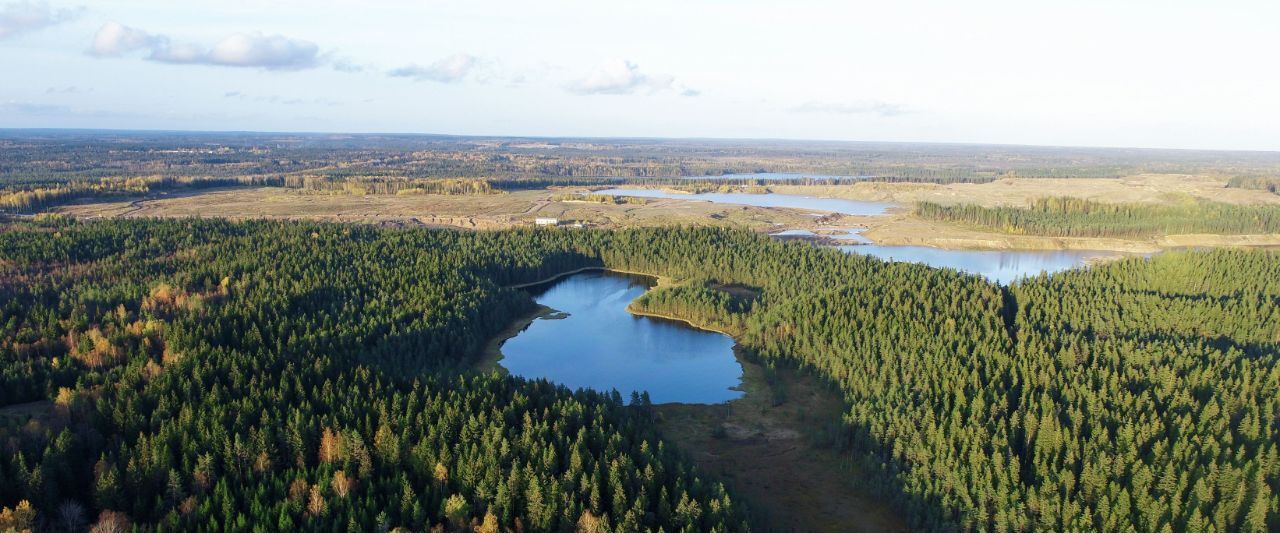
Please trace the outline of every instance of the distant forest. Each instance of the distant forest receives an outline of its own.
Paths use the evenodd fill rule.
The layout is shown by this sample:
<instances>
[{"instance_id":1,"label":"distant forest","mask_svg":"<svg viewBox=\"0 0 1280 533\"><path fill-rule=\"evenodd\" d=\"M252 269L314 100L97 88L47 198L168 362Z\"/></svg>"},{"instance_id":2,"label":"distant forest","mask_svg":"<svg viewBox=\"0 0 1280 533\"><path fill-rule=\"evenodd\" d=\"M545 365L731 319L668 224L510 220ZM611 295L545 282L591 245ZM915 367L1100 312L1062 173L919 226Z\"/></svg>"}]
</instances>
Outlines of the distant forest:
<instances>
[{"instance_id":1,"label":"distant forest","mask_svg":"<svg viewBox=\"0 0 1280 533\"><path fill-rule=\"evenodd\" d=\"M0 173L6 186L54 186L76 181L157 176L185 178L250 178L302 176L341 180L349 178L482 178L503 180L517 178L638 178L695 177L764 172L806 174L810 177L845 176L924 182L980 182L1006 177L1117 177L1147 172L1208 174L1253 179L1280 175L1280 154L1260 152L1035 147L1024 146L796 141L452 137L424 135L376 135L0 130Z\"/></svg>"},{"instance_id":2,"label":"distant forest","mask_svg":"<svg viewBox=\"0 0 1280 533\"><path fill-rule=\"evenodd\" d=\"M718 481L701 475L656 433L646 398L583 391L467 370L485 341L534 305L526 294L506 287L587 266L604 266L694 281L638 300L635 306L737 331L746 356L768 365L797 366L837 386L847 403L844 423L827 428L827 443L850 459L849 479L893 503L917 530L1270 530L1280 526L1280 254L1264 251L1175 252L1031 279L1004 288L974 276L714 228L471 232L265 221L127 220L81 222L51 217L7 224L0 233L0 379L0 446L0 525L132 524L143 530L218 529L362 530L392 528L492 531L735 531L748 529L746 506Z\"/></svg>"}]
</instances>

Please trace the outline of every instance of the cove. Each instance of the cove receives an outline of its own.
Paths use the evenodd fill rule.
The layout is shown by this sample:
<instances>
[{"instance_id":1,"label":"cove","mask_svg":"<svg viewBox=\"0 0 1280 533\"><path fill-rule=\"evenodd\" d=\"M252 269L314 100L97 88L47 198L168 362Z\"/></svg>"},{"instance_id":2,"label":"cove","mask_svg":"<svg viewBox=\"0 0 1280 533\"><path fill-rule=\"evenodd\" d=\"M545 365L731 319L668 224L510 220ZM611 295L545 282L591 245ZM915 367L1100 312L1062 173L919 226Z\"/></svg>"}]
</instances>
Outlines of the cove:
<instances>
[{"instance_id":1,"label":"cove","mask_svg":"<svg viewBox=\"0 0 1280 533\"><path fill-rule=\"evenodd\" d=\"M652 278L607 272L594 271L575 274L527 289L538 303L552 309L551 313L535 319L526 329L506 341L500 348L503 357L498 363L512 375L533 379L541 378L573 388L589 388L601 391L617 390L626 398L633 392L648 392L653 403L720 403L741 397L740 387L743 370L733 352L734 340L726 335L697 329L680 322L633 315L626 310L628 304L652 286Z\"/></svg>"},{"instance_id":2,"label":"cove","mask_svg":"<svg viewBox=\"0 0 1280 533\"><path fill-rule=\"evenodd\" d=\"M832 212L859 216L882 215L894 204L875 202L770 193L760 194L734 193L677 193L653 189L614 189L595 190L596 194L650 198L705 201L715 203L769 207L795 208L823 212Z\"/></svg>"}]
</instances>

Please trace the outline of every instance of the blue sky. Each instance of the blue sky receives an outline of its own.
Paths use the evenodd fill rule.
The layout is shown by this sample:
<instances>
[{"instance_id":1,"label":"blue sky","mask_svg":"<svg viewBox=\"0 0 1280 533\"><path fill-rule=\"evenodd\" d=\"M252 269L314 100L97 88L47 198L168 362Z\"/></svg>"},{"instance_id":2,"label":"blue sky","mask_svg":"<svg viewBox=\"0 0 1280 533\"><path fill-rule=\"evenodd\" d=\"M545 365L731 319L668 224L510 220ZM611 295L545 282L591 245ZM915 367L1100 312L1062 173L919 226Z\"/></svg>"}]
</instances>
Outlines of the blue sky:
<instances>
[{"instance_id":1,"label":"blue sky","mask_svg":"<svg viewBox=\"0 0 1280 533\"><path fill-rule=\"evenodd\" d=\"M684 0L609 1L367 0L0 0L0 127L50 127L438 133L493 135L781 138L1280 150L1279 3L1235 1L936 1L860 2Z\"/></svg>"}]
</instances>

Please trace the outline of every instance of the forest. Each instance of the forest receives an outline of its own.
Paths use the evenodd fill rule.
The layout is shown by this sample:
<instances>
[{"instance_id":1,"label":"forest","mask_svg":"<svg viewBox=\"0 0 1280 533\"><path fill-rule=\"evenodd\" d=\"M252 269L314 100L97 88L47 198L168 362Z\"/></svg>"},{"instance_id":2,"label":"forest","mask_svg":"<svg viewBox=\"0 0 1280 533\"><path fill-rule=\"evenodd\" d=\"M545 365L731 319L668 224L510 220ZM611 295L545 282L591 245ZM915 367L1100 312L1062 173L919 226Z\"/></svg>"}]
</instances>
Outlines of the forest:
<instances>
[{"instance_id":1,"label":"forest","mask_svg":"<svg viewBox=\"0 0 1280 533\"><path fill-rule=\"evenodd\" d=\"M1022 146L771 140L539 138L415 135L8 130L0 129L0 170L5 186L54 186L80 181L161 175L187 178L302 177L341 180L349 178L551 178L556 179L701 177L760 172L790 173L812 178L828 176L872 177L892 181L945 183L989 181L1003 177L1060 178L1113 178L1144 173L1210 174L1247 179L1271 177L1280 171L1280 157L1274 153L1045 147Z\"/></svg>"},{"instance_id":2,"label":"forest","mask_svg":"<svg viewBox=\"0 0 1280 533\"><path fill-rule=\"evenodd\" d=\"M51 217L10 223L0 233L0 413L25 408L30 414L5 416L0 432L0 522L46 528L128 523L145 530L367 529L388 528L494 531L750 530L746 508L720 481L702 476L656 432L646 401L468 370L482 343L534 305L525 293L506 287L591 265L690 280L634 302L635 310L672 315L735 332L746 356L769 365L797 366L842 390L848 410L834 444L858 467L848 475L898 508L914 529L1264 531L1280 527L1280 253L1263 251L1172 252L1000 286L972 276L717 228L471 232L292 222L189 220L80 221Z\"/></svg>"},{"instance_id":3,"label":"forest","mask_svg":"<svg viewBox=\"0 0 1280 533\"><path fill-rule=\"evenodd\" d=\"M985 229L1018 234L1065 237L1126 237L1137 238L1176 234L1201 233L1226 234L1257 234L1280 233L1280 205L1268 204L1237 205L1203 200L1189 200L1171 205L1147 204L1117 204L1070 197L1054 197L1037 199L1030 207L988 207L970 204L946 205L929 202L918 202L913 212L922 219L960 223Z\"/></svg>"}]
</instances>

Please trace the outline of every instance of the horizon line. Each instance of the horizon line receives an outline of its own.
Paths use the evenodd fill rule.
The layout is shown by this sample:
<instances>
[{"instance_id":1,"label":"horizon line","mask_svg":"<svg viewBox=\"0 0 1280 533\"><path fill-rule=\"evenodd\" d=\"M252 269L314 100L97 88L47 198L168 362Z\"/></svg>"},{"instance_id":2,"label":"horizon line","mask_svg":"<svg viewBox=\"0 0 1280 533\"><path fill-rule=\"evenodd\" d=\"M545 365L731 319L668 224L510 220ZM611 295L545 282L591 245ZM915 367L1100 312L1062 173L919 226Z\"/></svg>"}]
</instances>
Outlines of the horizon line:
<instances>
[{"instance_id":1,"label":"horizon line","mask_svg":"<svg viewBox=\"0 0 1280 533\"><path fill-rule=\"evenodd\" d=\"M36 127L24 128L0 127L0 133L21 132L148 134L228 134L253 135L344 136L381 136L432 137L462 139L586 140L607 141L687 141L720 142L862 144L986 147L1104 150L1135 150L1181 152L1243 153L1280 155L1280 148L1271 150L1255 149L1187 148L1129 146L1036 144L1000 142L924 141L825 139L780 137L682 137L574 135L518 135L375 131L269 130L233 129L212 129L206 130L155 128L88 128L66 127Z\"/></svg>"}]
</instances>

